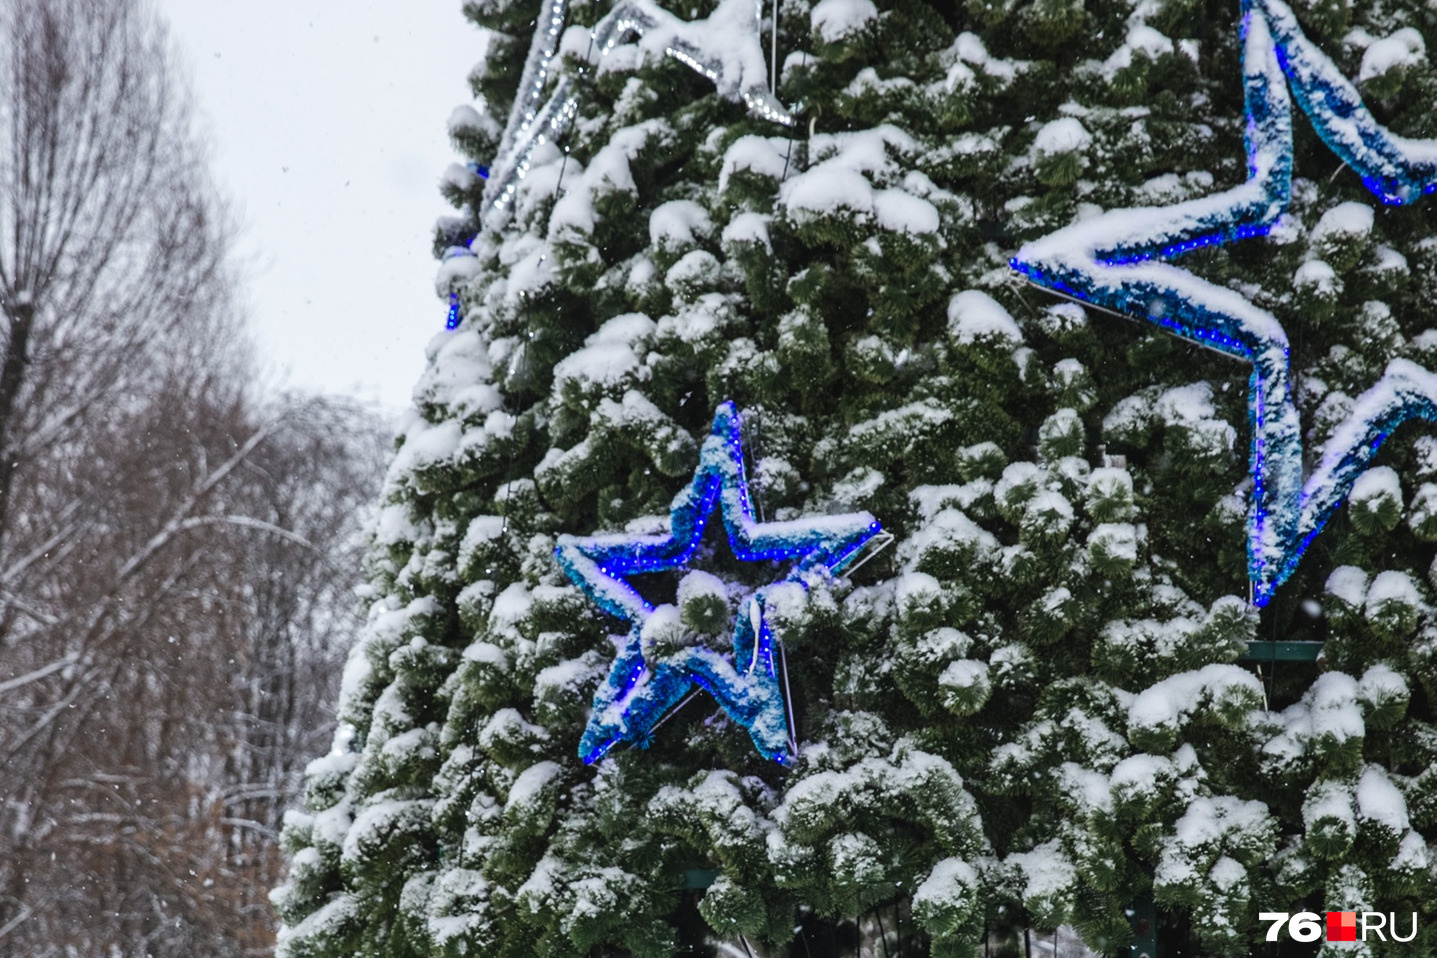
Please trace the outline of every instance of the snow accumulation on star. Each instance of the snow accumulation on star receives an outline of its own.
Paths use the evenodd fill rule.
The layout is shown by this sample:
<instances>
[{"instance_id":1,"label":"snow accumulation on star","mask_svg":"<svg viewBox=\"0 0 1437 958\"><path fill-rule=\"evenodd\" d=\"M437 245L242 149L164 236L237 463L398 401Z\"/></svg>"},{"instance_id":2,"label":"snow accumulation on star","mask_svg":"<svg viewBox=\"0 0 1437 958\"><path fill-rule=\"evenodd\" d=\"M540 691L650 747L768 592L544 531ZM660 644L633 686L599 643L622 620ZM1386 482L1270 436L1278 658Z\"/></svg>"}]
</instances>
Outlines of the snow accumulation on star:
<instances>
[{"instance_id":1,"label":"snow accumulation on star","mask_svg":"<svg viewBox=\"0 0 1437 958\"><path fill-rule=\"evenodd\" d=\"M1291 99L1305 111L1322 138L1385 203L1406 204L1437 188L1437 140L1413 140L1393 135L1375 121L1356 90L1302 32L1291 10L1280 0L1255 0L1246 7L1243 68L1246 104L1249 180L1231 190L1170 206L1115 210L1077 223L1028 244L1012 259L1012 266L1038 286L1147 320L1174 334L1253 364L1249 401L1253 429L1249 459L1253 482L1248 512L1248 568L1255 605L1266 605L1367 467L1390 430L1411 418L1437 422L1437 377L1407 360L1393 360L1379 382L1362 395L1325 443L1321 462L1304 484L1301 433L1290 379L1288 338L1278 319L1243 296L1160 261L1199 247L1265 235L1277 225L1293 196ZM1316 245L1372 230L1372 209L1346 202L1325 213L1312 234ZM1047 135L1048 140L1076 138L1076 129ZM1325 278L1310 274L1305 281L1319 287Z\"/></svg>"},{"instance_id":2,"label":"snow accumulation on star","mask_svg":"<svg viewBox=\"0 0 1437 958\"><path fill-rule=\"evenodd\" d=\"M595 693L593 714L579 747L585 762L595 762L619 742L642 743L664 716L696 686L710 693L734 721L748 731L760 753L781 763L792 760L793 746L774 656L774 638L762 614L772 586L757 590L741 605L732 630L732 659L701 645L690 645L661 656L655 650L668 644L659 634L683 632L677 606L654 607L629 584L625 576L687 567L713 510L718 508L732 551L742 561L797 560L783 583L801 584L811 571L836 572L882 531L870 514L856 513L760 523L753 516L744 468L738 412L730 402L719 407L690 487L675 496L667 535L560 536L555 550L560 566L587 596L607 612L630 623L630 632L607 677ZM680 593L700 588L696 580L687 580Z\"/></svg>"}]
</instances>

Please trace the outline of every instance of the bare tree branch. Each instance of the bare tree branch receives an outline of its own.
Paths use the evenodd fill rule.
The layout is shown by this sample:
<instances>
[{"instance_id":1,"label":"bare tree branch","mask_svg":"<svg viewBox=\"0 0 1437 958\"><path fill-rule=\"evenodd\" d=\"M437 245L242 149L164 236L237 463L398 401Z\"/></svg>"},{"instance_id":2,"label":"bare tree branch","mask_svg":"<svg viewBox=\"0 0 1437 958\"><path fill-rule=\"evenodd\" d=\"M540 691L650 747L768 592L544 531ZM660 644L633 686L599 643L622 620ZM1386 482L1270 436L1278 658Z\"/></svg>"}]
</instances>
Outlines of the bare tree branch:
<instances>
[{"instance_id":1,"label":"bare tree branch","mask_svg":"<svg viewBox=\"0 0 1437 958\"><path fill-rule=\"evenodd\" d=\"M72 665L77 661L78 657L74 655L68 655L23 675L0 682L0 694L3 694L44 678L62 669Z\"/></svg>"},{"instance_id":2,"label":"bare tree branch","mask_svg":"<svg viewBox=\"0 0 1437 958\"><path fill-rule=\"evenodd\" d=\"M70 954L233 955L260 953L274 942L264 890L278 878L280 809L295 797L305 756L320 750L334 716L329 711L359 561L356 516L376 491L382 442L370 416L338 402L290 399L260 404L232 297L228 219L205 174L180 79L171 71L165 35L142 0L0 0L0 432L0 935L5 952L43 958Z\"/></svg>"}]
</instances>

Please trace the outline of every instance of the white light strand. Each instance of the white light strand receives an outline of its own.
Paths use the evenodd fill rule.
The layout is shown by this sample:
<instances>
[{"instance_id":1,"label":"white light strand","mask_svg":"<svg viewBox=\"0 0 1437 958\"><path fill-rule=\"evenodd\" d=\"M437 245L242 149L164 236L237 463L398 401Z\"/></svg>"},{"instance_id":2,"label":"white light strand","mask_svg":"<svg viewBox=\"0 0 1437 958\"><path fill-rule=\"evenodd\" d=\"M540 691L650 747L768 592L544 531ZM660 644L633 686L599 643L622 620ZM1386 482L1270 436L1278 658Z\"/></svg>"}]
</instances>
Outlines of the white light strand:
<instances>
[{"instance_id":1,"label":"white light strand","mask_svg":"<svg viewBox=\"0 0 1437 958\"><path fill-rule=\"evenodd\" d=\"M796 121L767 85L776 83L776 69L764 69L760 32L762 5L756 2L754 18L736 17L737 5L749 0L723 0L712 16L703 20L683 21L648 0L623 0L596 24L591 37L601 59L618 46L653 34L654 46L662 41L664 54L698 72L717 86L721 95L742 101L755 116L789 127ZM550 0L547 15L540 17L515 102L483 194L480 213L488 228L498 228L508 218L519 183L532 167L535 149L564 135L577 113L578 95L574 80L561 76L547 102L538 108L557 51L567 12L568 0ZM748 33L734 56L732 30L735 26ZM722 37L728 57L708 47ZM727 75L731 65L736 76Z\"/></svg>"},{"instance_id":2,"label":"white light strand","mask_svg":"<svg viewBox=\"0 0 1437 958\"><path fill-rule=\"evenodd\" d=\"M494 173L513 164L514 153L526 145L527 140L525 136L542 110L540 106L567 15L568 0L549 0L547 15L542 12L536 21L534 34L511 112L499 144L490 178L485 188L482 205L486 209L493 206L496 197L507 184L496 184Z\"/></svg>"}]
</instances>

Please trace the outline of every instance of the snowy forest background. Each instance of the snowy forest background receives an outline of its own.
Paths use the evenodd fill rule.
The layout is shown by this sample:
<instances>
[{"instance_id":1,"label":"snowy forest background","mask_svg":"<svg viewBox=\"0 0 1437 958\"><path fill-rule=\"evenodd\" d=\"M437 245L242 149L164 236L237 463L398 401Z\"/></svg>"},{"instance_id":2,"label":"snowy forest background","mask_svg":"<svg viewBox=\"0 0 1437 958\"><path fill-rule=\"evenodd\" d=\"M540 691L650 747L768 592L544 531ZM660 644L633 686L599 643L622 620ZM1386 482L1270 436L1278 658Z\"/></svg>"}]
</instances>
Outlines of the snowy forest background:
<instances>
[{"instance_id":1,"label":"snowy forest background","mask_svg":"<svg viewBox=\"0 0 1437 958\"><path fill-rule=\"evenodd\" d=\"M187 79L177 69L163 25L140 0L5 0L0 9L0 445L0 952L7 955L237 955L269 952L275 923L265 895L281 873L276 833L305 761L330 747L333 690L353 623L362 554L361 520L376 494L386 439L374 413L344 400L267 390L247 335L232 245L236 222L212 183L194 126Z\"/></svg>"}]
</instances>

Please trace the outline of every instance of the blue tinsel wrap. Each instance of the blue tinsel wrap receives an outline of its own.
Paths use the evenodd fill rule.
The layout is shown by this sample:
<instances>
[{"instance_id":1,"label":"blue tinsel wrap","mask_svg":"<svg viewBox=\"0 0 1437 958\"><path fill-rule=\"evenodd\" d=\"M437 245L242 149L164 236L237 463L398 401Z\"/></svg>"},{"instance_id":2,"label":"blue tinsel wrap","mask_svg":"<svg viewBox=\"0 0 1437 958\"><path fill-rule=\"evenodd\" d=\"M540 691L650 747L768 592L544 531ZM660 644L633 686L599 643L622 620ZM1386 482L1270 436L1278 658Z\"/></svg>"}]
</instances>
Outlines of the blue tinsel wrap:
<instances>
[{"instance_id":1,"label":"blue tinsel wrap","mask_svg":"<svg viewBox=\"0 0 1437 958\"><path fill-rule=\"evenodd\" d=\"M1234 293L1160 261L1201 246L1265 235L1290 204L1293 159L1292 120L1288 89L1326 144L1387 204L1402 204L1437 189L1437 142L1403 139L1376 123L1355 88L1304 34L1283 0L1247 0L1242 9L1248 179L1243 185L1208 197L1171 206L1113 211L1060 230L1022 247L1010 264L1033 282L1073 298L1148 320L1183 338L1252 363L1249 392L1251 499L1248 516L1248 569L1255 605L1265 605L1294 570L1307 546L1346 497L1390 430L1411 418L1433 420L1437 402L1437 377L1408 362L1394 362L1380 382L1358 399L1348 420L1328 438L1320 465L1304 483L1301 426L1292 395L1288 338L1276 318Z\"/></svg>"},{"instance_id":2,"label":"blue tinsel wrap","mask_svg":"<svg viewBox=\"0 0 1437 958\"><path fill-rule=\"evenodd\" d=\"M760 754L783 764L791 759L790 735L773 654L774 638L763 616L770 586L760 588L742 602L733 630L731 653L699 647L690 647L658 662L646 662L641 647L642 628L656 610L623 577L685 568L702 540L704 527L717 507L733 554L744 562L797 561L781 582L803 583L805 573L839 569L882 529L866 512L762 524L754 519L744 473L739 414L731 402L719 406L691 484L672 501L669 535L560 536L555 550L559 566L592 601L630 626L623 648L594 696L593 713L578 749L585 763L594 762L620 741L643 745L658 721L696 685L708 691L735 723L747 730Z\"/></svg>"}]
</instances>

